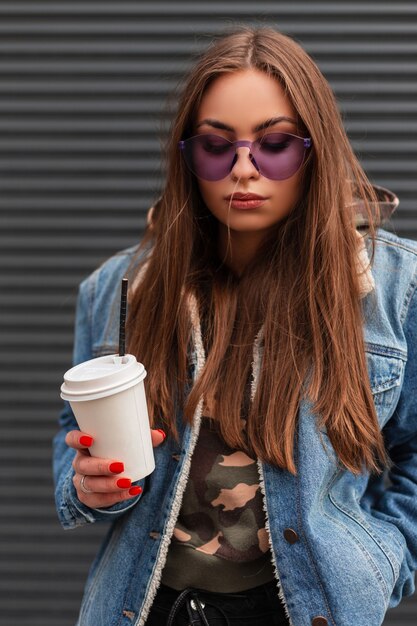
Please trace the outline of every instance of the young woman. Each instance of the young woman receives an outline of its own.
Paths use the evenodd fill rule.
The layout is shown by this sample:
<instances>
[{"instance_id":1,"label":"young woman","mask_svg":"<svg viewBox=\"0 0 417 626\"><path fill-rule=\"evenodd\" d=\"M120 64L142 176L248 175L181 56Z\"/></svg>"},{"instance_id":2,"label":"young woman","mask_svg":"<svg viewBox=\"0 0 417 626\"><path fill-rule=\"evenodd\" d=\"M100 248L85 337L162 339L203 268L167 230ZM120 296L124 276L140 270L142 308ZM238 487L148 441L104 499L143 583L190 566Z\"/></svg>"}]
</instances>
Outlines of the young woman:
<instances>
[{"instance_id":1,"label":"young woman","mask_svg":"<svg viewBox=\"0 0 417 626\"><path fill-rule=\"evenodd\" d=\"M90 457L91 436L79 431L68 404L61 417L62 428L55 441L56 508L65 529L97 521L111 521L110 532L90 572L78 624L82 626L150 626L168 624L213 624L319 626L380 626L388 609L413 592L417 553L417 293L417 244L380 229L380 214L392 210L398 201L389 191L372 188L350 148L331 89L310 57L291 39L272 30L244 28L216 40L189 73L168 143L166 184L141 245L115 255L81 285L76 319L75 363L117 350L117 323L111 306L123 275L131 276L128 329L129 349L147 368L146 387L156 459L156 471L135 485L118 482L119 460Z\"/></svg>"}]
</instances>

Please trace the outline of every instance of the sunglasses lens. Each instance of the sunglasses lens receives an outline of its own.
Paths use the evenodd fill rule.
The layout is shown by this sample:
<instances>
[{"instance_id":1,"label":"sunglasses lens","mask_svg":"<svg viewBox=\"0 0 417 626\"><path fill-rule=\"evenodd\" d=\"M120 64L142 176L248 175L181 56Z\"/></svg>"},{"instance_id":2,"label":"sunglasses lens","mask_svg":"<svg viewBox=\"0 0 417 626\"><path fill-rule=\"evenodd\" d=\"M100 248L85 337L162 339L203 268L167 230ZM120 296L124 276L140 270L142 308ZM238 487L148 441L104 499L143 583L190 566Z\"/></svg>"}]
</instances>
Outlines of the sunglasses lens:
<instances>
[{"instance_id":1,"label":"sunglasses lens","mask_svg":"<svg viewBox=\"0 0 417 626\"><path fill-rule=\"evenodd\" d=\"M303 161L305 152L304 142L302 138L285 133L270 133L265 135L262 139L253 143L252 153L260 169L261 174L266 177L273 180L284 180L292 176L300 167Z\"/></svg>"},{"instance_id":2,"label":"sunglasses lens","mask_svg":"<svg viewBox=\"0 0 417 626\"><path fill-rule=\"evenodd\" d=\"M196 176L204 180L211 181L221 180L227 176L231 169L235 156L235 149L233 143L219 136L207 134L195 136L184 141L183 146L183 154L188 167Z\"/></svg>"},{"instance_id":3,"label":"sunglasses lens","mask_svg":"<svg viewBox=\"0 0 417 626\"><path fill-rule=\"evenodd\" d=\"M287 133L268 133L259 140L252 143L250 159L264 177L274 180L284 180L292 176L300 167L304 159L305 151L304 139ZM226 177L234 166L237 158L235 144L220 136L212 134L193 136L182 142L182 151L188 167L198 178L209 181L217 181Z\"/></svg>"}]
</instances>

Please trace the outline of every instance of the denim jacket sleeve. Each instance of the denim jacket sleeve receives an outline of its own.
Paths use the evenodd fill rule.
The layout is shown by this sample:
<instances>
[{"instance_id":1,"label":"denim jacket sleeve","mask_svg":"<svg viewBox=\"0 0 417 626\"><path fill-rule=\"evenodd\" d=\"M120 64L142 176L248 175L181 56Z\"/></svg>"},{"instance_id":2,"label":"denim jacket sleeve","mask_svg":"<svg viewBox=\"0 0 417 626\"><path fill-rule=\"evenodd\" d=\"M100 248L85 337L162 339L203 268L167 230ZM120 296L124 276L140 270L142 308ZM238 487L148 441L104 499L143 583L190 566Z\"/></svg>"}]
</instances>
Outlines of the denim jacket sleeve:
<instances>
[{"instance_id":1,"label":"denim jacket sleeve","mask_svg":"<svg viewBox=\"0 0 417 626\"><path fill-rule=\"evenodd\" d=\"M72 462L75 456L75 450L66 446L65 439L67 432L78 428L74 415L68 402L65 402L65 406L59 418L60 429L54 439L53 446L53 465L55 488L55 498L57 511L60 522L65 529L70 529L88 523L112 520L121 515L137 503L139 496L105 509L91 509L79 501L73 482L74 471L72 466ZM81 283L78 294L75 325L75 335L73 361L74 365L93 358L92 315L96 281L98 280L100 268L88 278ZM138 481L142 486L143 481Z\"/></svg>"},{"instance_id":2,"label":"denim jacket sleeve","mask_svg":"<svg viewBox=\"0 0 417 626\"><path fill-rule=\"evenodd\" d=\"M387 448L393 463L388 475L390 483L389 487L375 492L375 499L372 504L372 513L377 517L393 524L400 530L406 541L404 557L389 606L397 606L402 596L413 594L414 586L414 573L417 568L417 287L417 273L409 286L407 303L403 310L404 324L403 328L407 344L407 357L401 394L394 415L388 422L383 431Z\"/></svg>"}]
</instances>

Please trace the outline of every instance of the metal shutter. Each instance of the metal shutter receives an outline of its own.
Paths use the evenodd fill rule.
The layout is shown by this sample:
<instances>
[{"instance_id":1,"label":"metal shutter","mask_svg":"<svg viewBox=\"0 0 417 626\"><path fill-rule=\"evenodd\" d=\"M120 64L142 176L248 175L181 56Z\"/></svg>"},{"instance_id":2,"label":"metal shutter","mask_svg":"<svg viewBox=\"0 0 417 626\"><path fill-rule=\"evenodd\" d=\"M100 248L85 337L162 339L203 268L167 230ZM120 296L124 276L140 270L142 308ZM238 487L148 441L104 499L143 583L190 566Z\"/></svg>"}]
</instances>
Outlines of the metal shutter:
<instances>
[{"instance_id":1,"label":"metal shutter","mask_svg":"<svg viewBox=\"0 0 417 626\"><path fill-rule=\"evenodd\" d=\"M58 392L63 373L70 365L74 303L78 282L110 254L137 241L143 227L146 210L157 196L160 182L158 135L166 97L190 63L190 55L208 43L210 35L233 23L268 24L294 36L312 54L336 91L352 142L374 182L392 188L402 201L392 227L400 234L417 239L416 179L417 127L417 6L415 2L310 1L184 1L180 2L80 0L32 1L0 1L0 111L1 301L0 544L0 626L69 626L75 622L85 576L105 528L91 527L65 534L58 525L53 505L50 450L60 404ZM385 623L403 626L415 624L416 597L391 612Z\"/></svg>"}]
</instances>

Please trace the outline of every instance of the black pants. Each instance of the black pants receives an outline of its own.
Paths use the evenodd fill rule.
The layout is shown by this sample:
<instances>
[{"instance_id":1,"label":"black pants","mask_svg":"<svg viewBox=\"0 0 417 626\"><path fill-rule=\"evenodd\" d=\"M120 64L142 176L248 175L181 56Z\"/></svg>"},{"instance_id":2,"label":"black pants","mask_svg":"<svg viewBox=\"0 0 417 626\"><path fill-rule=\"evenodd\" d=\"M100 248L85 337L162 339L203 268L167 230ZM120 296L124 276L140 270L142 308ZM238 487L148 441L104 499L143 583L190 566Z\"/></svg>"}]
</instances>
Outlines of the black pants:
<instances>
[{"instance_id":1,"label":"black pants","mask_svg":"<svg viewBox=\"0 0 417 626\"><path fill-rule=\"evenodd\" d=\"M215 626L288 626L289 622L286 616L281 602L278 597L277 583L273 581L264 585L245 591L233 594L225 593L215 593L192 589L179 592L163 585L159 589L145 626L206 626L207 624Z\"/></svg>"}]
</instances>

